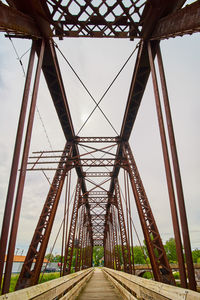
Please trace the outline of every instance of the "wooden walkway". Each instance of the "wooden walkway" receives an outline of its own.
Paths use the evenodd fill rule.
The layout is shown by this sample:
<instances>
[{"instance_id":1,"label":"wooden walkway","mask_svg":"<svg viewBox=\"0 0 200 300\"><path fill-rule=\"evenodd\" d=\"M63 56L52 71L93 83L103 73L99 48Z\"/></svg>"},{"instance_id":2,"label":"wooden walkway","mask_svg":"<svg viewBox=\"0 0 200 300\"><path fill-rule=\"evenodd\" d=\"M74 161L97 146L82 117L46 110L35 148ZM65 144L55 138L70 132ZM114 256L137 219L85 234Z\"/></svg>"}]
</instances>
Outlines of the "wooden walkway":
<instances>
[{"instance_id":1,"label":"wooden walkway","mask_svg":"<svg viewBox=\"0 0 200 300\"><path fill-rule=\"evenodd\" d=\"M93 275L83 290L77 298L79 300L93 300L91 299L98 300L121 300L123 299L120 294L114 286L106 278L101 270L102 269L95 268L94 274Z\"/></svg>"}]
</instances>

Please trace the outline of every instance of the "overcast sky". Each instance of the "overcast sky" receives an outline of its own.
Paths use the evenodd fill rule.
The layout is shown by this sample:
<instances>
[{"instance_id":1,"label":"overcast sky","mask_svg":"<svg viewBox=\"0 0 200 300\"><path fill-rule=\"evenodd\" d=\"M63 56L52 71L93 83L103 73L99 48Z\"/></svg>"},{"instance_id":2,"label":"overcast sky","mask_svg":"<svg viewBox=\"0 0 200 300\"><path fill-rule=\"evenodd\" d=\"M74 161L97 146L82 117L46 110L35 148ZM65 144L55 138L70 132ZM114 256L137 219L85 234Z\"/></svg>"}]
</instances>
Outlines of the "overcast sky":
<instances>
[{"instance_id":1,"label":"overcast sky","mask_svg":"<svg viewBox=\"0 0 200 300\"><path fill-rule=\"evenodd\" d=\"M200 160L199 123L200 103L199 99L200 91L199 79L200 71L200 62L199 55L200 51L199 34L161 41L161 45L166 72L167 81L181 170L190 232L191 236L192 248L200 248L200 208L199 204L200 192ZM153 90L150 76L146 90L130 140L133 152L163 241L169 239L173 234L160 141ZM63 52L84 82L94 97L98 101L134 48L138 41L132 42L127 40L77 39L66 39L62 41L56 41ZM24 84L24 77L20 63L17 59L11 42L1 34L0 39L0 92L1 112L0 123L1 127L0 138L0 220L2 221L16 130ZM30 241L49 187L48 182L41 173L28 172L26 180L19 230L16 248L26 249ZM95 105L82 87L62 57L58 54L59 61L75 130L77 132ZM101 107L119 134L126 103L136 55L134 55L102 102ZM42 74L40 83L37 106L53 149L63 150L65 141L45 81ZM79 135L85 136L115 136L116 134L98 110L97 110ZM38 150L49 150L50 146L38 113L36 111L30 152ZM52 244L63 216L63 195L58 210L49 248ZM12 41L21 57L30 47L30 41L17 40ZM142 241L143 239L133 198L132 200L132 216ZM27 69L28 53L22 59L24 68ZM54 251L59 252L60 243L59 241ZM47 175L52 178L53 173ZM139 244L136 237L135 244Z\"/></svg>"}]
</instances>

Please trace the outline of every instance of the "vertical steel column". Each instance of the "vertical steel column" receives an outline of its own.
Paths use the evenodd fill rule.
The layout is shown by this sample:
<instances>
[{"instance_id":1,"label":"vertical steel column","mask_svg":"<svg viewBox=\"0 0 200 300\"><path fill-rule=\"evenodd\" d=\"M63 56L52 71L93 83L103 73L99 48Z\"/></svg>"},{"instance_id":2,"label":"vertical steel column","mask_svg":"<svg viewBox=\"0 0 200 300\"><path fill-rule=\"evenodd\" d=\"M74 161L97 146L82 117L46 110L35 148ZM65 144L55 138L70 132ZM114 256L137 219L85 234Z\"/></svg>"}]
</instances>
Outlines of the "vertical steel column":
<instances>
[{"instance_id":1,"label":"vertical steel column","mask_svg":"<svg viewBox=\"0 0 200 300\"><path fill-rule=\"evenodd\" d=\"M148 44L148 51L151 70L154 90L156 106L159 126L162 148L166 174L170 203L174 232L178 259L180 271L181 281L181 286L186 288L187 286L186 272L185 270L184 259L183 255L181 239L177 213L175 196L174 191L172 177L170 164L167 144L164 125L161 106L159 92L154 62L150 42Z\"/></svg>"},{"instance_id":2,"label":"vertical steel column","mask_svg":"<svg viewBox=\"0 0 200 300\"><path fill-rule=\"evenodd\" d=\"M130 221L130 229L131 243L132 247L130 247L131 249L130 251L132 255L132 274L135 274L134 262L134 258L133 243L133 238L132 225L131 220L132 222L131 215L130 199L129 183L128 178L128 174L126 171L127 190L128 202L128 206Z\"/></svg>"},{"instance_id":3,"label":"vertical steel column","mask_svg":"<svg viewBox=\"0 0 200 300\"><path fill-rule=\"evenodd\" d=\"M69 237L67 243L63 267L63 275L69 274L71 270L72 261L74 246L74 242L76 229L78 213L80 199L81 179L78 179L74 201L73 209L72 211L71 222L69 232ZM67 271L66 269L67 267Z\"/></svg>"},{"instance_id":4,"label":"vertical steel column","mask_svg":"<svg viewBox=\"0 0 200 300\"><path fill-rule=\"evenodd\" d=\"M124 198L125 202L126 212L126 216L127 232L127 237L129 245L130 245L130 240L129 225L128 212L128 208L127 193L127 183L125 175L125 169L124 171L124 179L125 195L125 200Z\"/></svg>"},{"instance_id":5,"label":"vertical steel column","mask_svg":"<svg viewBox=\"0 0 200 300\"><path fill-rule=\"evenodd\" d=\"M113 270L114 268L114 264L113 249L113 241L112 236L113 238L112 231L112 225L110 221L109 231L110 243L109 242L110 250L110 266Z\"/></svg>"},{"instance_id":6,"label":"vertical steel column","mask_svg":"<svg viewBox=\"0 0 200 300\"><path fill-rule=\"evenodd\" d=\"M130 254L130 246L128 242L126 228L125 223L123 210L120 191L118 180L116 178L115 183L115 199L118 212L118 218L119 222L121 239L122 247L122 251L124 266L124 271L128 273L132 273L131 259Z\"/></svg>"},{"instance_id":7,"label":"vertical steel column","mask_svg":"<svg viewBox=\"0 0 200 300\"><path fill-rule=\"evenodd\" d=\"M120 259L118 243L117 231L117 227L116 220L115 211L113 205L111 207L113 222L113 233L114 249L114 253L116 269L119 270L121 270L120 265Z\"/></svg>"},{"instance_id":8,"label":"vertical steel column","mask_svg":"<svg viewBox=\"0 0 200 300\"><path fill-rule=\"evenodd\" d=\"M1 286L2 278L6 249L7 245L8 235L10 223L14 194L17 175L17 171L18 167L22 140L25 120L26 114L29 95L31 81L34 61L36 46L35 42L33 41L31 49L26 77L22 102L17 131L14 150L12 163L10 176L8 188L5 208L3 221L2 226L0 245L1 245L0 250L0 284Z\"/></svg>"},{"instance_id":9,"label":"vertical steel column","mask_svg":"<svg viewBox=\"0 0 200 300\"><path fill-rule=\"evenodd\" d=\"M69 173L68 175L67 173L66 178L67 176L66 181L65 197L64 208L63 225L62 236L61 253L61 259L60 272L60 276L62 276L62 268L63 258L63 254L64 246L66 242L65 243L66 231L66 222L67 206L68 193L68 189Z\"/></svg>"},{"instance_id":10,"label":"vertical steel column","mask_svg":"<svg viewBox=\"0 0 200 300\"><path fill-rule=\"evenodd\" d=\"M78 241L78 246L76 255L75 272L79 271L80 270L81 254L82 245L83 235L84 219L85 207L86 206L82 205L80 214L79 222L79 226Z\"/></svg>"},{"instance_id":11,"label":"vertical steel column","mask_svg":"<svg viewBox=\"0 0 200 300\"><path fill-rule=\"evenodd\" d=\"M26 135L23 155L19 180L15 205L12 225L8 250L6 266L4 278L2 293L5 293L9 291L10 280L12 269L13 259L15 247L18 228L21 205L23 192L26 173L26 169L29 151L31 139L33 123L36 104L37 96L42 65L45 46L44 40L42 40L40 48L40 52L38 60L33 91L31 105L28 122Z\"/></svg>"},{"instance_id":12,"label":"vertical steel column","mask_svg":"<svg viewBox=\"0 0 200 300\"><path fill-rule=\"evenodd\" d=\"M124 154L128 164L128 170L131 184L134 195L139 216L148 251L150 259L155 280L166 283L175 285L175 280L172 273L165 251L154 217L146 194L143 184L132 153L131 149L128 143L124 143Z\"/></svg>"},{"instance_id":13,"label":"vertical steel column","mask_svg":"<svg viewBox=\"0 0 200 300\"><path fill-rule=\"evenodd\" d=\"M69 167L68 164L68 159L71 154L72 148L71 143L66 143L63 151L53 179L46 199L35 230L23 265L15 288L17 290L37 284L38 282L45 254L50 236L57 209L65 178Z\"/></svg>"},{"instance_id":14,"label":"vertical steel column","mask_svg":"<svg viewBox=\"0 0 200 300\"><path fill-rule=\"evenodd\" d=\"M167 123L168 132L170 144L172 157L174 171L176 186L180 215L182 230L184 247L185 251L186 261L188 274L189 284L189 288L196 291L196 283L195 279L194 268L192 259L191 248L189 233L187 219L186 211L185 207L183 190L180 171L175 139L172 119L167 88L165 76L160 47L159 47L157 52L157 56L159 69L163 96L165 111Z\"/></svg>"}]
</instances>

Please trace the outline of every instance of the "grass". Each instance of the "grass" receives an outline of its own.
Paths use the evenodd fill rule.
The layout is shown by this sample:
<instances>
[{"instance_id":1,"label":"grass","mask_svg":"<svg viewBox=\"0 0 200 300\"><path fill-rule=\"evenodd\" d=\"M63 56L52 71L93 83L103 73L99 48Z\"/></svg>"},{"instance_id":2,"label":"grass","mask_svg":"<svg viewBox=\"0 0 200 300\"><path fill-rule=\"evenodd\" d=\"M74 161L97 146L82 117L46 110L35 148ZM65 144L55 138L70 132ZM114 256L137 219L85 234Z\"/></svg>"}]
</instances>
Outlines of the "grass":
<instances>
[{"instance_id":1,"label":"grass","mask_svg":"<svg viewBox=\"0 0 200 300\"><path fill-rule=\"evenodd\" d=\"M55 279L60 277L60 273L58 272L55 272L51 273L44 273L43 278L42 276L42 281L41 278L42 274L41 273L40 278L39 282L41 280L40 284L41 283L42 283ZM15 289L16 284L19 276L19 274L16 274L11 276L11 280L10 285L9 292L13 292Z\"/></svg>"},{"instance_id":2,"label":"grass","mask_svg":"<svg viewBox=\"0 0 200 300\"><path fill-rule=\"evenodd\" d=\"M60 273L58 272L55 272L51 273L44 273L43 277L42 278L41 282L40 281L39 279L40 284L41 283L45 282L55 279L56 279L60 277ZM40 280L41 279L42 274L41 276L40 274Z\"/></svg>"}]
</instances>

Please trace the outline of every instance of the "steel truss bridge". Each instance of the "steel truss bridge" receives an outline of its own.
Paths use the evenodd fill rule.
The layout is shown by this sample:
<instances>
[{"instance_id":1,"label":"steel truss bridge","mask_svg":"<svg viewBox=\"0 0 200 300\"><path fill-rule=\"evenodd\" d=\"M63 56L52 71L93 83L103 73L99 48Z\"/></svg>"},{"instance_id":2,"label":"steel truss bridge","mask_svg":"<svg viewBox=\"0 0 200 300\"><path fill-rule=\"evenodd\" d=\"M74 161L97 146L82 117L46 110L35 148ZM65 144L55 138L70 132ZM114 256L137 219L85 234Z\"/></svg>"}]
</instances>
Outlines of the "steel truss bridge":
<instances>
[{"instance_id":1,"label":"steel truss bridge","mask_svg":"<svg viewBox=\"0 0 200 300\"><path fill-rule=\"evenodd\" d=\"M32 39L32 43L24 90L6 202L1 234L0 261L0 276L3 294L9 291L10 280L25 179L27 170L54 170L55 174L52 181L36 227L15 290L37 285L64 183L67 180L68 195L70 191L71 170L76 169L77 181L73 202L72 215L65 218L65 233L62 248L63 258L61 276L71 273L73 253L76 253L75 272L92 267L93 246L104 246L104 267L135 274L132 236L132 229L130 193L133 193L155 281L175 285L175 281L166 255L156 222L131 149L129 144L129 140L150 74L152 76L168 189L182 288L196 290L196 286L182 185L164 70L159 40L200 32L200 2L196 1L184 7L185 0L157 0L117 1L41 0L9 0L0 2L0 29L6 37ZM109 137L76 137L58 62L54 37L61 39L74 37L139 39L135 64L120 135ZM41 151L29 156L29 150L41 71L43 73L63 131L66 139L66 143L62 151ZM37 55L37 63L23 153L18 184L16 182L25 120L32 77L34 60ZM122 204L122 193L119 181L119 171L124 171L124 189L126 213ZM162 110L157 78L160 77L164 106ZM172 175L174 176L178 205L177 209ZM81 144L87 149L87 155L80 152ZM69 198L67 194L66 211L69 211ZM167 129L164 125L163 112L167 120ZM158 71L155 67L155 58L158 62ZM170 142L168 147L166 140L167 133ZM169 151L172 157L172 164L169 158ZM120 248L122 252L122 264L120 256ZM4 263L7 248L7 259ZM14 214L10 214L14 206ZM4 266L6 271L3 277ZM178 218L179 210L180 222Z\"/></svg>"}]
</instances>

